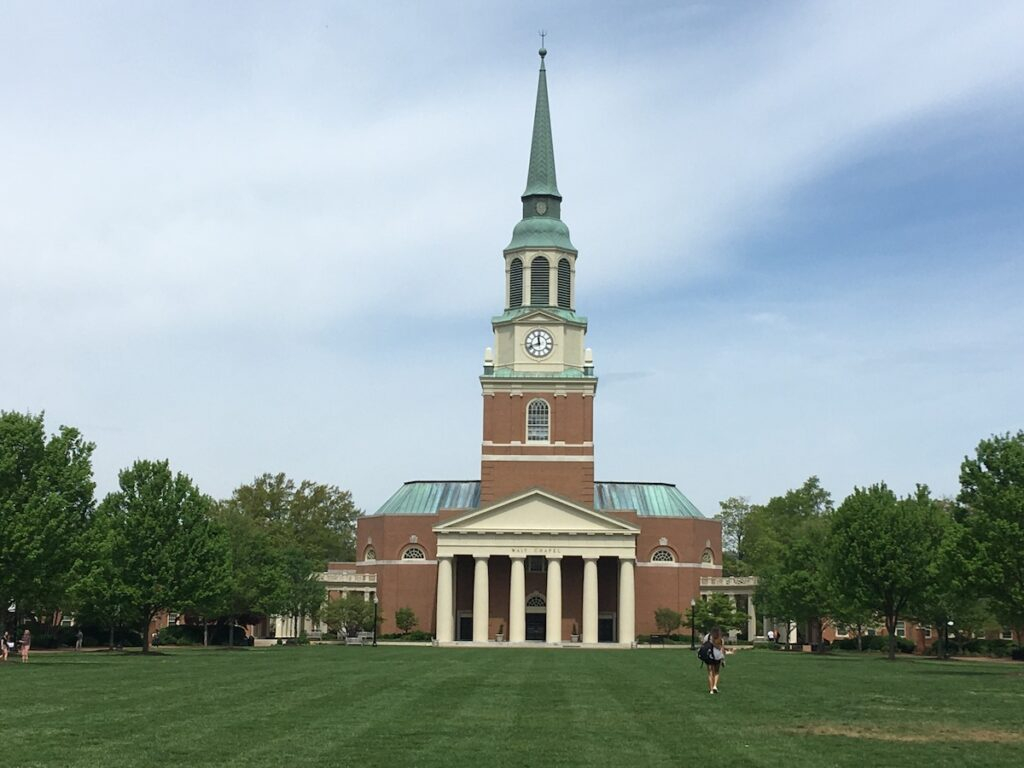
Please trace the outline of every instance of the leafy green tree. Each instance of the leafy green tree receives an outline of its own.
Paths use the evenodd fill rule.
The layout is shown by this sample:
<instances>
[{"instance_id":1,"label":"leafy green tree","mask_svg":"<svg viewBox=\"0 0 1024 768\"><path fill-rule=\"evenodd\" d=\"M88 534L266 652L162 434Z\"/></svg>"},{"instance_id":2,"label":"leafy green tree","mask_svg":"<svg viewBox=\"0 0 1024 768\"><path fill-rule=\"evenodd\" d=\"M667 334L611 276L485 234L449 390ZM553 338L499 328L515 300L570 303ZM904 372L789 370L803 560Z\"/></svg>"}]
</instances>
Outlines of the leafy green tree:
<instances>
[{"instance_id":1,"label":"leafy green tree","mask_svg":"<svg viewBox=\"0 0 1024 768\"><path fill-rule=\"evenodd\" d=\"M978 612L979 605L976 577L981 567L974 559L978 551L969 540L966 528L956 519L954 505L936 499L936 508L942 513L941 540L935 552L921 592L908 604L907 613L920 624L936 628L938 633L938 654L941 659L947 657L950 621L955 625L973 623Z\"/></svg>"},{"instance_id":2,"label":"leafy green tree","mask_svg":"<svg viewBox=\"0 0 1024 768\"><path fill-rule=\"evenodd\" d=\"M69 591L70 605L74 612L78 624L86 623L109 628L109 647L113 650L115 633L119 629L138 626L142 619L137 614L135 593L129 585L123 581L123 572L116 560L117 532L114 526L114 519L102 505L93 517L89 529L83 538L78 557L72 570L73 581Z\"/></svg>"},{"instance_id":3,"label":"leafy green tree","mask_svg":"<svg viewBox=\"0 0 1024 768\"><path fill-rule=\"evenodd\" d=\"M322 571L331 560L351 561L355 554L355 521L360 513L353 503L350 492L332 486L305 480L297 485L282 473L274 475L267 473L258 477L250 484L239 486L225 504L230 510L246 515L276 536L301 548L317 564L316 569Z\"/></svg>"},{"instance_id":4,"label":"leafy green tree","mask_svg":"<svg viewBox=\"0 0 1024 768\"><path fill-rule=\"evenodd\" d=\"M670 635L682 625L682 614L667 607L662 607L655 610L655 618L656 624L662 633Z\"/></svg>"},{"instance_id":5,"label":"leafy green tree","mask_svg":"<svg viewBox=\"0 0 1024 768\"><path fill-rule=\"evenodd\" d=\"M364 600L361 594L350 594L345 597L330 600L324 610L324 620L327 624L330 631L337 633L343 626L349 634L353 635L360 631L369 631L373 629L374 606L371 601Z\"/></svg>"},{"instance_id":6,"label":"leafy green tree","mask_svg":"<svg viewBox=\"0 0 1024 768\"><path fill-rule=\"evenodd\" d=\"M404 634L408 633L417 626L418 622L416 615L411 608L406 607L398 609L395 613L395 623L399 630Z\"/></svg>"},{"instance_id":7,"label":"leafy green tree","mask_svg":"<svg viewBox=\"0 0 1024 768\"><path fill-rule=\"evenodd\" d=\"M45 434L43 413L37 416L0 411L0 606L16 605L18 612L51 615L66 607L68 590L72 582L71 573L94 510L94 487L91 462L94 445L84 440L76 428L64 426L48 439ZM5 609L0 616L1 625L8 613Z\"/></svg>"},{"instance_id":8,"label":"leafy green tree","mask_svg":"<svg viewBox=\"0 0 1024 768\"><path fill-rule=\"evenodd\" d=\"M751 575L751 571L744 558L745 532L746 519L752 508L747 497L732 497L720 503L720 513L714 518L722 522L723 570L723 576L736 576Z\"/></svg>"},{"instance_id":9,"label":"leafy green tree","mask_svg":"<svg viewBox=\"0 0 1024 768\"><path fill-rule=\"evenodd\" d=\"M829 529L833 507L830 494L822 488L817 477L811 476L800 489L791 490L781 497L774 497L764 506L753 506L744 518L744 558L759 578L757 603L763 614L803 624L811 642L820 642L823 617L829 616L832 599L826 568L824 547Z\"/></svg>"},{"instance_id":10,"label":"leafy green tree","mask_svg":"<svg viewBox=\"0 0 1024 768\"><path fill-rule=\"evenodd\" d=\"M1024 630L1024 430L1014 434L996 435L979 443L974 458L965 458L961 466L959 500L964 508L964 523L975 550L976 576L980 590L987 596L996 615L1003 624L1013 627L1019 640Z\"/></svg>"},{"instance_id":11,"label":"leafy green tree","mask_svg":"<svg viewBox=\"0 0 1024 768\"><path fill-rule=\"evenodd\" d=\"M291 589L285 554L282 547L272 534L253 519L226 505L219 505L216 515L226 534L230 555L230 568L225 580L225 590L220 601L199 614L206 617L226 619L231 627L229 643L233 643L233 627L237 621L256 623L268 616L287 613L292 606Z\"/></svg>"},{"instance_id":12,"label":"leafy green tree","mask_svg":"<svg viewBox=\"0 0 1024 768\"><path fill-rule=\"evenodd\" d=\"M848 603L873 608L883 617L889 637L888 650L890 660L896 656L896 625L912 604L923 599L927 585L936 570L935 555L942 543L944 525L948 520L931 497L926 486L919 486L915 494L900 501L883 482L864 489L856 488L834 514L827 550L837 596Z\"/></svg>"},{"instance_id":13,"label":"leafy green tree","mask_svg":"<svg viewBox=\"0 0 1024 768\"><path fill-rule=\"evenodd\" d=\"M102 513L110 516L113 530L112 557L117 576L130 592L134 612L142 628L144 653L149 651L149 625L158 612L190 606L214 604L223 590L229 554L227 539L222 529L212 518L214 502L199 491L188 477L180 473L172 474L167 460L156 462L139 460L119 474L119 490L108 495L101 504Z\"/></svg>"},{"instance_id":14,"label":"leafy green tree","mask_svg":"<svg viewBox=\"0 0 1024 768\"><path fill-rule=\"evenodd\" d=\"M744 612L737 610L733 601L725 595L719 594L713 594L702 600L698 600L695 605L695 619L696 627L699 632L707 632L716 625L726 632L733 630L740 630L746 626L749 617Z\"/></svg>"}]
</instances>

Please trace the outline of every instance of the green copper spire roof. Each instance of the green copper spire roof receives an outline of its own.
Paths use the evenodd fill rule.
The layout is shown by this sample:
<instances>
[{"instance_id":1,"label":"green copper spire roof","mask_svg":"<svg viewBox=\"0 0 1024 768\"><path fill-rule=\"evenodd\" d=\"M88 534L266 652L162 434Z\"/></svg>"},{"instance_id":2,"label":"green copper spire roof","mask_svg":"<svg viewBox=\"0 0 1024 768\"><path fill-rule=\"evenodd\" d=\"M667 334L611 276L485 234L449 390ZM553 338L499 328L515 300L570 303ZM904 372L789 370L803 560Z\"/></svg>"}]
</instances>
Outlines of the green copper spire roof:
<instances>
[{"instance_id":1,"label":"green copper spire roof","mask_svg":"<svg viewBox=\"0 0 1024 768\"><path fill-rule=\"evenodd\" d=\"M523 218L514 229L512 239L505 251L526 248L556 248L576 253L571 241L568 228L560 219L561 197L557 187L555 170L553 145L544 60L547 52L543 46L539 52L541 59L527 186L521 198L523 205Z\"/></svg>"},{"instance_id":2,"label":"green copper spire roof","mask_svg":"<svg viewBox=\"0 0 1024 768\"><path fill-rule=\"evenodd\" d=\"M547 195L561 198L557 188L552 136L544 60L547 52L543 47L538 51L541 58L528 177L527 185L523 197L534 195Z\"/></svg>"}]
</instances>

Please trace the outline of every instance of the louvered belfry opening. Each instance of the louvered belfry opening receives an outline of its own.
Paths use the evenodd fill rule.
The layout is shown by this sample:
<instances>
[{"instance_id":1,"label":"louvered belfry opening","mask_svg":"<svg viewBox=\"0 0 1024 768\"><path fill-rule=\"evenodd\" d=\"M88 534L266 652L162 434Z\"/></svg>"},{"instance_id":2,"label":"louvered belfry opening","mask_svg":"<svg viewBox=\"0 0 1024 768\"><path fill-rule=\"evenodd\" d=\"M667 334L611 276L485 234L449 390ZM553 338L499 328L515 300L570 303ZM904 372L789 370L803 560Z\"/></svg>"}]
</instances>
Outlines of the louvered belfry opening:
<instances>
[{"instance_id":1,"label":"louvered belfry opening","mask_svg":"<svg viewBox=\"0 0 1024 768\"><path fill-rule=\"evenodd\" d=\"M521 260L517 257L512 260L510 265L509 286L509 308L521 307L523 299L523 265Z\"/></svg>"},{"instance_id":2,"label":"louvered belfry opening","mask_svg":"<svg viewBox=\"0 0 1024 768\"><path fill-rule=\"evenodd\" d=\"M538 256L531 262L531 295L530 304L536 306L549 304L549 263L546 257L542 256Z\"/></svg>"},{"instance_id":3,"label":"louvered belfry opening","mask_svg":"<svg viewBox=\"0 0 1024 768\"><path fill-rule=\"evenodd\" d=\"M568 259L562 258L558 264L558 305L560 308L571 309L571 267Z\"/></svg>"}]
</instances>

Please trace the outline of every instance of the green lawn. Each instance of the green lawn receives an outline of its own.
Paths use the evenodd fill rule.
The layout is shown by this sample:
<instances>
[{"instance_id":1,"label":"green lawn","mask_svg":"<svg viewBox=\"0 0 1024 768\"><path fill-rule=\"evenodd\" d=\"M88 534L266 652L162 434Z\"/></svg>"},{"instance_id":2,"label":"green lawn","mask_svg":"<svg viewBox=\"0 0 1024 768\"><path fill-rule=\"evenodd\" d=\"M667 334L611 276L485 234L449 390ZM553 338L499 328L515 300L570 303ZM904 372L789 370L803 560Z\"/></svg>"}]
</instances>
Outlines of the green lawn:
<instances>
[{"instance_id":1,"label":"green lawn","mask_svg":"<svg viewBox=\"0 0 1024 768\"><path fill-rule=\"evenodd\" d=\"M37 654L26 667L13 659L0 667L0 765L19 766L346 765L433 766L657 765L788 766L942 765L1018 766L1024 763L1024 665L903 659L890 663L877 656L836 655L825 657L764 651L741 651L730 658L722 676L721 696L708 696L701 667L692 652L672 648L632 651L332 647L170 651L144 657L138 653Z\"/></svg>"}]
</instances>

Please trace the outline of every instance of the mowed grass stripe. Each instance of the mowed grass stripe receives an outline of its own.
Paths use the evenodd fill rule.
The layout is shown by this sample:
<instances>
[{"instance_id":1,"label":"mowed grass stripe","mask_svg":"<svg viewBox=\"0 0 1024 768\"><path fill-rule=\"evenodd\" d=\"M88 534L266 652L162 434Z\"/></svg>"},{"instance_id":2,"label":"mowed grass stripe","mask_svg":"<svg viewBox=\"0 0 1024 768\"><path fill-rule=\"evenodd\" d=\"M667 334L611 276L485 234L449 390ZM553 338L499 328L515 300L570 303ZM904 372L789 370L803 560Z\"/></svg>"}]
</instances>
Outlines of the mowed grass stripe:
<instances>
[{"instance_id":1,"label":"mowed grass stripe","mask_svg":"<svg viewBox=\"0 0 1024 768\"><path fill-rule=\"evenodd\" d=\"M740 652L728 659L720 696L708 697L703 670L687 649L657 649L632 652L535 649L443 649L382 646L378 648L315 647L237 650L168 650L157 656L100 653L40 655L29 665L0 665L0 687L6 698L0 730L4 763L17 766L142 766L174 762L196 765L242 764L249 766L338 764L436 766L491 764L496 766L713 763L776 766L782 761L839 766L918 761L933 765L1017 765L1024 750L1019 719L1024 703L1024 666L903 659L893 664L874 656Z\"/></svg>"}]
</instances>

